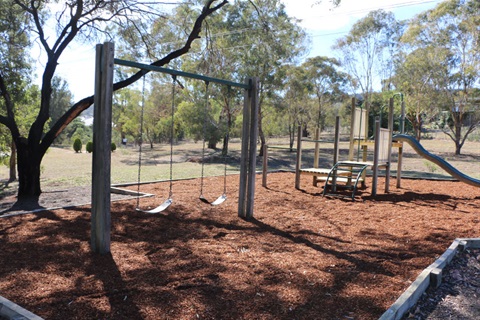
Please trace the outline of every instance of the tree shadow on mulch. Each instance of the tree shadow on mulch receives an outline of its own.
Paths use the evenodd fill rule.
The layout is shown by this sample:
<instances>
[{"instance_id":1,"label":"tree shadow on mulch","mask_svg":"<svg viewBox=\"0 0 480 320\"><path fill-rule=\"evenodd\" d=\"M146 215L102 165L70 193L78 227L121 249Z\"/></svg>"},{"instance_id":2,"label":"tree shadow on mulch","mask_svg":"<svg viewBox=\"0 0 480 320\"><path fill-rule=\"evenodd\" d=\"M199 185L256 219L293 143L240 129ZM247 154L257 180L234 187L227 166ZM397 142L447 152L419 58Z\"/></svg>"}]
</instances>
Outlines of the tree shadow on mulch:
<instances>
[{"instance_id":1,"label":"tree shadow on mulch","mask_svg":"<svg viewBox=\"0 0 480 320\"><path fill-rule=\"evenodd\" d=\"M311 179L302 179L302 191L294 190L294 173L269 174L270 188L256 188L255 219L244 220L237 217L236 177L229 176L229 200L218 207L209 206L192 197L198 190L198 184L190 180L174 182L175 200L169 209L157 215L146 215L136 211L134 200L112 203L112 256L98 256L90 253L88 241L91 226L89 206L38 213L6 219L0 229L5 234L1 257L4 262L0 286L8 289L9 299L48 319L197 319L377 319L394 301L416 275L436 257L454 237L465 237L477 231L478 218L477 211L479 195L457 183L405 181L403 190L394 189L386 196L382 192L370 199L369 188L359 201L329 199L319 196L319 189L311 186ZM149 193L158 194L168 183L145 185ZM222 185L223 177L210 180L211 185ZM155 203L156 198L144 199L145 205Z\"/></svg>"},{"instance_id":2,"label":"tree shadow on mulch","mask_svg":"<svg viewBox=\"0 0 480 320\"><path fill-rule=\"evenodd\" d=\"M12 206L4 210L0 211L0 215L3 215L11 213L22 212L36 212L46 210L46 208L40 205L39 202L39 197L31 197L33 198L23 199L17 200Z\"/></svg>"}]
</instances>

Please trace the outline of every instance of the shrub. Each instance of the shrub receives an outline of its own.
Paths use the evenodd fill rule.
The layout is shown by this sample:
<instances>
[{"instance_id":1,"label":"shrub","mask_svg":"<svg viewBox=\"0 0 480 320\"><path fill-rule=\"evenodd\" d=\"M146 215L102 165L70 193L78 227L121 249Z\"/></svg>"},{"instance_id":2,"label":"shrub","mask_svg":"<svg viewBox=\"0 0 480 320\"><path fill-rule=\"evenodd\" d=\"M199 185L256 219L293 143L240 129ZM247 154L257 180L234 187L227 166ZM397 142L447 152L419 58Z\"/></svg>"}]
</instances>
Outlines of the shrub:
<instances>
[{"instance_id":1,"label":"shrub","mask_svg":"<svg viewBox=\"0 0 480 320\"><path fill-rule=\"evenodd\" d=\"M434 173L438 170L438 169L437 165L426 160L424 160L424 163L427 168L428 168L429 172Z\"/></svg>"},{"instance_id":2,"label":"shrub","mask_svg":"<svg viewBox=\"0 0 480 320\"><path fill-rule=\"evenodd\" d=\"M73 144L73 148L77 154L78 153L81 152L82 148L82 143L80 139L78 138L76 139L75 139Z\"/></svg>"},{"instance_id":3,"label":"shrub","mask_svg":"<svg viewBox=\"0 0 480 320\"><path fill-rule=\"evenodd\" d=\"M93 143L94 142L90 141L86 144L86 150L88 153L92 153L93 151Z\"/></svg>"},{"instance_id":4,"label":"shrub","mask_svg":"<svg viewBox=\"0 0 480 320\"><path fill-rule=\"evenodd\" d=\"M114 152L116 149L117 148L115 143L113 141L111 144L111 152Z\"/></svg>"}]
</instances>

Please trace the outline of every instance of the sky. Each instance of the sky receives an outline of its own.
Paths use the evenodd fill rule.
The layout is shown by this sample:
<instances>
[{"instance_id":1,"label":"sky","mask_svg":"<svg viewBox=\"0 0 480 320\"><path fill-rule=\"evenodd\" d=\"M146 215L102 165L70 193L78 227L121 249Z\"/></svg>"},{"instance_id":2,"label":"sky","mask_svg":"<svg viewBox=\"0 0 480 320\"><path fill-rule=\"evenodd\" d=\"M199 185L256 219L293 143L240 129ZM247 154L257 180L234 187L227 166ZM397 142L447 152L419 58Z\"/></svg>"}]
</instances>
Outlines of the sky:
<instances>
[{"instance_id":1,"label":"sky","mask_svg":"<svg viewBox=\"0 0 480 320\"><path fill-rule=\"evenodd\" d=\"M302 20L301 24L306 30L310 37L312 46L306 57L316 56L320 55L334 57L335 53L330 50L335 40L347 34L353 24L373 10L382 9L393 12L397 20L409 19L421 12L432 8L442 0L342 0L340 6L334 8L329 0L323 0L319 5L317 0L282 0L286 6L287 14ZM66 51L60 59L57 74L68 81L70 90L74 96L75 102L94 93L95 45L75 44ZM39 84L42 75L37 75Z\"/></svg>"},{"instance_id":2,"label":"sky","mask_svg":"<svg viewBox=\"0 0 480 320\"><path fill-rule=\"evenodd\" d=\"M339 7L334 7L329 0L323 0L319 5L317 0L283 0L288 14L302 20L301 25L307 30L312 42L312 47L308 56L333 56L336 54L330 50L336 39L343 37L347 34L355 22L364 17L371 11L381 9L388 11L393 12L397 20L404 20L412 18L417 14L432 8L443 1L440 0L341 0Z\"/></svg>"}]
</instances>

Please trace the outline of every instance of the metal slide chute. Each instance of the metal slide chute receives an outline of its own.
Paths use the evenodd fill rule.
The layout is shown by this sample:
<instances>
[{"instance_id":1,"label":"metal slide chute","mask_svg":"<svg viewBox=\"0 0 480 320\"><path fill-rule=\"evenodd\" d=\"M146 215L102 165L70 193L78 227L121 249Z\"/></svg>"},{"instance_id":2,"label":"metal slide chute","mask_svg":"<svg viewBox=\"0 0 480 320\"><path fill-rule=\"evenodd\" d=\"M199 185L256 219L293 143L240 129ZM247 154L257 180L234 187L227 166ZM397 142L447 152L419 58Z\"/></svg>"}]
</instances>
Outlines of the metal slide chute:
<instances>
[{"instance_id":1,"label":"metal slide chute","mask_svg":"<svg viewBox=\"0 0 480 320\"><path fill-rule=\"evenodd\" d=\"M439 166L454 178L460 181L476 187L480 187L480 180L466 175L458 170L449 163L440 157L429 152L420 144L420 142L413 137L409 135L402 134L398 134L393 136L393 140L407 143L414 149L417 154Z\"/></svg>"}]
</instances>

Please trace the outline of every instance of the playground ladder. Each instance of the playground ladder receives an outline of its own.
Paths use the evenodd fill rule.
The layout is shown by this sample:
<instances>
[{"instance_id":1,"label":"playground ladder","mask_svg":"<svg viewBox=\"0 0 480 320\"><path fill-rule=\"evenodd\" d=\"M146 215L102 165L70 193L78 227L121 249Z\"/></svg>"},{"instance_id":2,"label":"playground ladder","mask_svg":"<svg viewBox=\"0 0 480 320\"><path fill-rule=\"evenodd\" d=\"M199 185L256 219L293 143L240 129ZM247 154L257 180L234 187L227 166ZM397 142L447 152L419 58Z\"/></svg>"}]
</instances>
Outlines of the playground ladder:
<instances>
[{"instance_id":1,"label":"playground ladder","mask_svg":"<svg viewBox=\"0 0 480 320\"><path fill-rule=\"evenodd\" d=\"M362 175L365 170L369 167L374 165L370 162L341 161L336 163L331 169L325 181L325 187L324 185L323 196L328 195L339 196L338 191L339 189L352 191L351 199L354 200L356 190L359 182L364 182ZM340 182L345 184L339 185L338 183Z\"/></svg>"}]
</instances>

